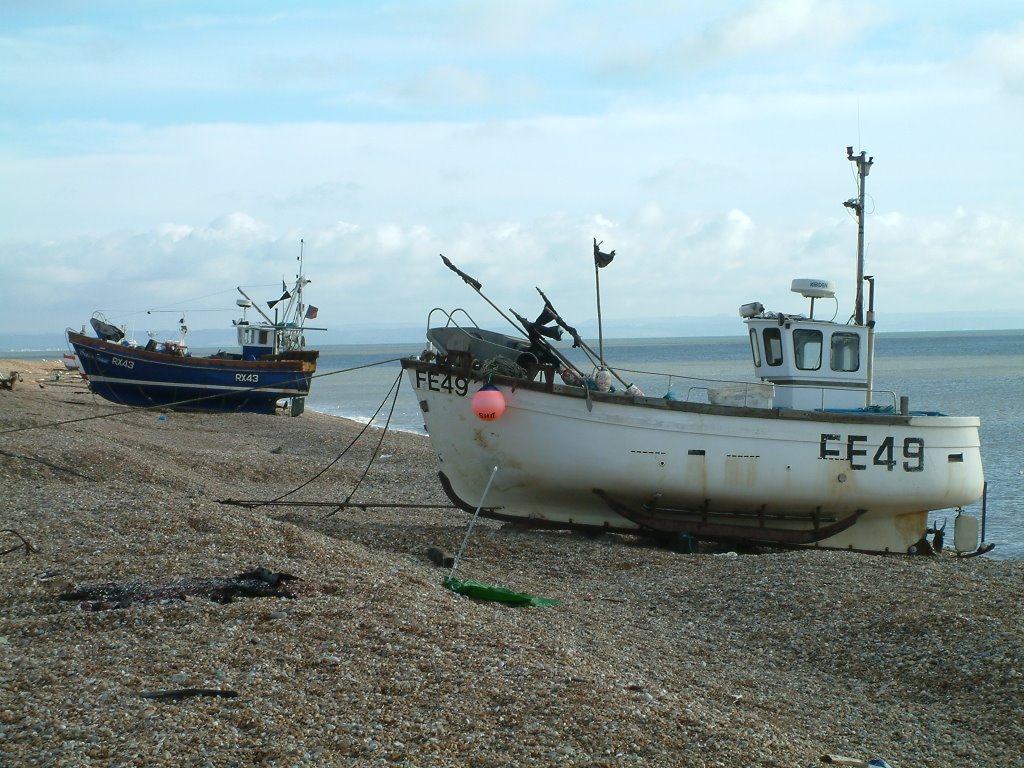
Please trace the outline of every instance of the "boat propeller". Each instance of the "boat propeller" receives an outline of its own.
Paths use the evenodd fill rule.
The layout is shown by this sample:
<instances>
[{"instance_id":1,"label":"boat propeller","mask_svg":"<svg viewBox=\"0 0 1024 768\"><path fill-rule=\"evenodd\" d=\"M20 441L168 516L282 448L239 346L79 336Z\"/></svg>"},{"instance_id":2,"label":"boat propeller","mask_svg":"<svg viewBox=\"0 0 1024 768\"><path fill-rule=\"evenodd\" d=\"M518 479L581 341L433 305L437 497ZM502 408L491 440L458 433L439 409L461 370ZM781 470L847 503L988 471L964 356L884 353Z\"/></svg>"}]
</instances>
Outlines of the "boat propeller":
<instances>
[{"instance_id":1,"label":"boat propeller","mask_svg":"<svg viewBox=\"0 0 1024 768\"><path fill-rule=\"evenodd\" d=\"M948 521L944 518L941 528L937 526L937 523L933 523L931 527L926 530L926 534L932 534L933 536L931 543L932 550L936 553L942 552L944 545L944 532Z\"/></svg>"}]
</instances>

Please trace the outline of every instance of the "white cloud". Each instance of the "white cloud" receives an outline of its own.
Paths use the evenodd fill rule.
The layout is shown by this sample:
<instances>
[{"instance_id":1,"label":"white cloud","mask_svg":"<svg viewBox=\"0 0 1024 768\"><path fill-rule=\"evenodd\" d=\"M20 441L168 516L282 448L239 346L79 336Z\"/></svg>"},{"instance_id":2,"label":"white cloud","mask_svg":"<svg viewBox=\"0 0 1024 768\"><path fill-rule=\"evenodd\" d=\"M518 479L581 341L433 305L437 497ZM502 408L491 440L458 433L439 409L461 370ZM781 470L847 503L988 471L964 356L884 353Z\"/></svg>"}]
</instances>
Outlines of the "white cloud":
<instances>
[{"instance_id":1,"label":"white cloud","mask_svg":"<svg viewBox=\"0 0 1024 768\"><path fill-rule=\"evenodd\" d=\"M978 11L851 6L828 0L747 4L467 3L438 13L438 5L305 7L265 16L157 14L144 20L49 19L0 40L0 211L0 269L13 292L4 328L79 325L95 309L139 310L224 291L230 307L235 284L277 285L292 271L301 238L321 317L332 327L375 319L419 324L431 306L471 305L485 322L490 310L441 265L440 252L483 281L498 305L533 314L541 286L571 320L594 317L592 237L618 254L601 276L605 318L731 313L749 299L795 310L788 282L795 277L830 277L852 295L854 227L840 205L855 194L843 148L860 141L878 159L870 177L869 260L884 299L903 310L1017 308L1024 238L1014 207L1024 164L1017 153L1024 27ZM178 42L188 38L196 49L184 57Z\"/></svg>"},{"instance_id":2,"label":"white cloud","mask_svg":"<svg viewBox=\"0 0 1024 768\"><path fill-rule=\"evenodd\" d=\"M557 23L564 10L561 3L550 0L519 0L505 3L464 1L457 4L458 13L454 14L450 26L452 33L464 46L509 49L517 51L528 48L539 39L550 40L552 24Z\"/></svg>"},{"instance_id":3,"label":"white cloud","mask_svg":"<svg viewBox=\"0 0 1024 768\"><path fill-rule=\"evenodd\" d=\"M492 88L489 77L484 73L450 65L439 65L401 85L396 89L401 96L433 105L442 104L484 104L492 98Z\"/></svg>"},{"instance_id":4,"label":"white cloud","mask_svg":"<svg viewBox=\"0 0 1024 768\"><path fill-rule=\"evenodd\" d=\"M232 241L238 243L253 242L266 237L267 227L248 214L240 212L233 212L214 220L208 229L202 231L202 235L216 241Z\"/></svg>"},{"instance_id":5,"label":"white cloud","mask_svg":"<svg viewBox=\"0 0 1024 768\"><path fill-rule=\"evenodd\" d=\"M873 9L862 4L852 4L835 0L772 0L759 2L724 20L710 30L708 35L711 51L718 55L739 55L775 51L789 52L793 46L815 48L833 48L853 42L864 30L877 21Z\"/></svg>"},{"instance_id":6,"label":"white cloud","mask_svg":"<svg viewBox=\"0 0 1024 768\"><path fill-rule=\"evenodd\" d=\"M1024 21L1010 29L991 32L983 37L978 44L975 58L984 68L989 71L1003 84L1006 89L1014 93L1018 98L1024 94Z\"/></svg>"},{"instance_id":7,"label":"white cloud","mask_svg":"<svg viewBox=\"0 0 1024 768\"><path fill-rule=\"evenodd\" d=\"M690 8L667 19L651 16L642 38L625 36L612 45L597 49L594 55L595 69L603 77L622 78L631 84L638 82L655 83L663 87L667 80L678 82L681 76L689 86L700 73L740 69L745 77L754 81L768 73L779 71L793 75L792 61L803 58L810 64L820 64L822 54L838 51L857 42L868 29L881 23L885 15L876 8L830 0L763 0L752 4L730 4L702 9Z\"/></svg>"},{"instance_id":8,"label":"white cloud","mask_svg":"<svg viewBox=\"0 0 1024 768\"><path fill-rule=\"evenodd\" d=\"M595 317L591 237L618 251L615 262L600 273L607 335L614 336L616 319L732 314L738 304L756 299L777 310L803 311L802 302L787 291L793 277L822 277L837 281L841 306L852 305L856 225L845 219L823 219L792 231L732 209L713 219L652 217L646 204L622 219L590 216L496 221L439 233L425 226L394 223L373 228L343 222L306 232L305 264L313 283L307 298L321 308L321 319L333 329L373 319L421 325L431 307L465 307L482 323L498 321L492 310L441 264L440 251L484 284L484 293L498 305L530 316L541 308L535 286L543 289L570 322L582 323ZM16 294L7 331L39 331L41 318L57 327L82 324L97 309L106 310L116 322L141 322L147 309L166 307L176 310L233 306L235 285L264 285L271 292L293 273L299 239L244 214L235 214L203 227L159 227L147 234L55 242L29 256L25 246L0 245L0 261ZM1013 220L966 213L958 217L931 219L894 214L869 218L868 273L877 275L880 313L1015 307L1024 269L1018 255L1024 248L1024 226ZM217 327L216 316L191 318L192 328ZM94 264L118 265L116 269L94 270Z\"/></svg>"}]
</instances>

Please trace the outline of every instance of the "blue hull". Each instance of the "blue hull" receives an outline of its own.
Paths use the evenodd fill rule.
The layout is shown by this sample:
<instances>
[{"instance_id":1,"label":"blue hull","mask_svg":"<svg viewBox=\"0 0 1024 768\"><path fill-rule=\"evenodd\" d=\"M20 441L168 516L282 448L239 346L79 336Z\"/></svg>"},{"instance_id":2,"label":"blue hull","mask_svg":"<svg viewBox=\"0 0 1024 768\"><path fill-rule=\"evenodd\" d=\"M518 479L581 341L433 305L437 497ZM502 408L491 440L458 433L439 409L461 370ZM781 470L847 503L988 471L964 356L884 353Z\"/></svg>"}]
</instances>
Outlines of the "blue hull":
<instances>
[{"instance_id":1,"label":"blue hull","mask_svg":"<svg viewBox=\"0 0 1024 768\"><path fill-rule=\"evenodd\" d=\"M169 409L226 412L274 413L279 399L307 396L316 366L314 353L306 353L302 359L268 360L257 361L190 357L124 346L68 331L68 339L78 356L82 370L93 392L110 401L127 406L164 407Z\"/></svg>"}]
</instances>

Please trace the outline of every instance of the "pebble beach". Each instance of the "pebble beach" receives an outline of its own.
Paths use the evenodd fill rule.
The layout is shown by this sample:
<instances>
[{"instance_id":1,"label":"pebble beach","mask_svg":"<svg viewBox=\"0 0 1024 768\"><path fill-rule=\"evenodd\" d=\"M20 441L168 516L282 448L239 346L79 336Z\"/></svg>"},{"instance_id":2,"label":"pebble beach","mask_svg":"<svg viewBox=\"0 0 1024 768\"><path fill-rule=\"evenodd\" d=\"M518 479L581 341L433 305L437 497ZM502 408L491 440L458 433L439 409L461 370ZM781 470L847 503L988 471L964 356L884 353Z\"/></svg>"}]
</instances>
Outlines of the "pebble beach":
<instances>
[{"instance_id":1,"label":"pebble beach","mask_svg":"<svg viewBox=\"0 0 1024 768\"><path fill-rule=\"evenodd\" d=\"M428 557L430 547L456 554L466 537L471 516L451 507L437 480L438 466L427 437L381 430L307 410L301 415L206 414L122 408L90 394L83 380L54 361L0 360L0 373L20 372L14 389L0 391L0 763L4 766L588 766L817 766L829 761L883 759L893 768L1011 766L1024 764L1024 562L942 554L917 558L806 550L672 552L639 537L538 531L481 519L472 530L456 575L559 601L554 607L513 606L469 599L442 586L449 571ZM263 593L214 600L212 589L258 570L290 577Z\"/></svg>"}]
</instances>

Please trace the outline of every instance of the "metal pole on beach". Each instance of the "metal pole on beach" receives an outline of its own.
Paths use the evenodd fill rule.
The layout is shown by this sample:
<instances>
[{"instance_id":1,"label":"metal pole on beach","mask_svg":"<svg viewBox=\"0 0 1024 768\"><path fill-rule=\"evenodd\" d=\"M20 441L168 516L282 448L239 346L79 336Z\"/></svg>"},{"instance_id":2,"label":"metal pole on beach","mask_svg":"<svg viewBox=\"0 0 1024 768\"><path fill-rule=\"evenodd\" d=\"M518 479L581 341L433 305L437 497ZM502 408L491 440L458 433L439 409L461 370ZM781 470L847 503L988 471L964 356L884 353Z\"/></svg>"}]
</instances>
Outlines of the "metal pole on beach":
<instances>
[{"instance_id":1,"label":"metal pole on beach","mask_svg":"<svg viewBox=\"0 0 1024 768\"><path fill-rule=\"evenodd\" d=\"M459 550L455 558L450 572L448 578L452 579L462 559L465 549L474 526L485 501L494 478L498 470L498 466L494 465L489 478L483 492L479 503L474 513L467 531Z\"/></svg>"}]
</instances>

